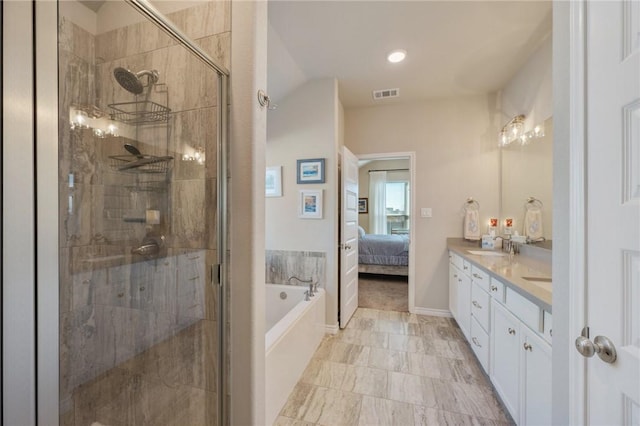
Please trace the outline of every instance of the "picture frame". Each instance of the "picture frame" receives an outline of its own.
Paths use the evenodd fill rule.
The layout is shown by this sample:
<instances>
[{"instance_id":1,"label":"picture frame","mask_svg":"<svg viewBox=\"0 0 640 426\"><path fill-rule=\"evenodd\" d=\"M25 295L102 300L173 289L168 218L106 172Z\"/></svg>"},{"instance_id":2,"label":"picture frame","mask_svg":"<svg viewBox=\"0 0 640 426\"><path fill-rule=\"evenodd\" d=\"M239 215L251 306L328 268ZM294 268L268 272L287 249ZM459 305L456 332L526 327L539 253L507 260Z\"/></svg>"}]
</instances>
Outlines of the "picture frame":
<instances>
[{"instance_id":1,"label":"picture frame","mask_svg":"<svg viewBox=\"0 0 640 426\"><path fill-rule=\"evenodd\" d=\"M323 190L299 190L299 218L306 219L323 219Z\"/></svg>"},{"instance_id":2,"label":"picture frame","mask_svg":"<svg viewBox=\"0 0 640 426\"><path fill-rule=\"evenodd\" d=\"M273 166L271 167L266 167L265 182L265 197L282 197L282 166Z\"/></svg>"},{"instance_id":3,"label":"picture frame","mask_svg":"<svg viewBox=\"0 0 640 426\"><path fill-rule=\"evenodd\" d=\"M310 184L325 183L325 158L319 158L317 159L305 159L297 160L297 184Z\"/></svg>"},{"instance_id":4,"label":"picture frame","mask_svg":"<svg viewBox=\"0 0 640 426\"><path fill-rule=\"evenodd\" d=\"M366 198L359 198L358 201L358 213L361 214L368 214L368 198L364 197Z\"/></svg>"}]
</instances>

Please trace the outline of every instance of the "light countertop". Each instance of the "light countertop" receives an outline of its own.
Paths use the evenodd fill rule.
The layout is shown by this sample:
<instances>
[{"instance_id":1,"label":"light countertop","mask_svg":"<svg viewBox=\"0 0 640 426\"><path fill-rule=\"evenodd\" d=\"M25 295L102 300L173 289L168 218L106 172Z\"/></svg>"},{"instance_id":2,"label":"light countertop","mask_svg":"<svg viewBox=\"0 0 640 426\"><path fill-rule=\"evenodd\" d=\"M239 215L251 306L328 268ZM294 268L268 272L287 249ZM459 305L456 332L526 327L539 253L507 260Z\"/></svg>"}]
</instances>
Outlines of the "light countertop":
<instances>
[{"instance_id":1,"label":"light countertop","mask_svg":"<svg viewBox=\"0 0 640 426\"><path fill-rule=\"evenodd\" d=\"M509 261L509 256L487 256L470 254L469 250L487 251L480 248L478 242L470 242L460 238L448 238L447 243L448 249L468 260L499 280L546 311L551 312L552 308L552 288L551 283L538 283L522 278L527 277L531 279L538 277L551 278L551 264L543 261L520 254L514 256L513 260Z\"/></svg>"}]
</instances>

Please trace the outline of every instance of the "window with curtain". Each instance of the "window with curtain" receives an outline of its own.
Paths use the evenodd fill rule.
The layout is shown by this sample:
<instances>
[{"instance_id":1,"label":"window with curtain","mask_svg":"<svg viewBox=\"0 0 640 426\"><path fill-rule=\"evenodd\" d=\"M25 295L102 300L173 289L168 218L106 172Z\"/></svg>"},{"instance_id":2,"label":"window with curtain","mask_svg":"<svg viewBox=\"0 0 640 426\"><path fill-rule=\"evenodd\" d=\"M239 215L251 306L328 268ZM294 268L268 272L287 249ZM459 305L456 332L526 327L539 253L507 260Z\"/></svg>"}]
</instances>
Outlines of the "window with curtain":
<instances>
[{"instance_id":1,"label":"window with curtain","mask_svg":"<svg viewBox=\"0 0 640 426\"><path fill-rule=\"evenodd\" d=\"M409 202L410 198L409 193L409 182L406 180L394 180L385 182L386 232L388 234L401 234L408 233L409 225L409 217L410 207Z\"/></svg>"}]
</instances>

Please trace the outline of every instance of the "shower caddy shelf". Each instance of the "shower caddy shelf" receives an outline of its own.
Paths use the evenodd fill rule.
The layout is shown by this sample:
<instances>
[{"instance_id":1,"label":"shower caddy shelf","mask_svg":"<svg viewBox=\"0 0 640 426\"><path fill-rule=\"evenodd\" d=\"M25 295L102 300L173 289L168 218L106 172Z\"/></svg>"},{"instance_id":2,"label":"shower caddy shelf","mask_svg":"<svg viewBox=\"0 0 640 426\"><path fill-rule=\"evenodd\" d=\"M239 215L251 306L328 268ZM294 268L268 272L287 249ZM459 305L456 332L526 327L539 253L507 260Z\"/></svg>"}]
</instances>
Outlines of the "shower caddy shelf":
<instances>
[{"instance_id":1,"label":"shower caddy shelf","mask_svg":"<svg viewBox=\"0 0 640 426\"><path fill-rule=\"evenodd\" d=\"M167 173L170 169L170 162L174 157L168 156L157 157L159 156L146 155L141 158L134 155L114 155L109 157L112 170L130 173Z\"/></svg>"},{"instance_id":2,"label":"shower caddy shelf","mask_svg":"<svg viewBox=\"0 0 640 426\"><path fill-rule=\"evenodd\" d=\"M112 111L111 115L112 119L128 124L151 124L167 122L170 115L171 109L165 106L152 101L145 100L143 101L123 102L110 104L107 105Z\"/></svg>"}]
</instances>

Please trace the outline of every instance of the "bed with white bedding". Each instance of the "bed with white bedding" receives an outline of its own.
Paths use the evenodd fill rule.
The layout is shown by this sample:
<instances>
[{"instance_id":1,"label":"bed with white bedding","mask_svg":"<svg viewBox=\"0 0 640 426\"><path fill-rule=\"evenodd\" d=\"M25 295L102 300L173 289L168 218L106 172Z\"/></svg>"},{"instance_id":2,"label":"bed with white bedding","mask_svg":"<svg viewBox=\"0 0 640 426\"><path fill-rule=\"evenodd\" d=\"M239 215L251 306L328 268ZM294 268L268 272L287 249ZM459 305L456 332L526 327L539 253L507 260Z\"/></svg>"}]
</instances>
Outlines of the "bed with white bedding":
<instances>
[{"instance_id":1,"label":"bed with white bedding","mask_svg":"<svg viewBox=\"0 0 640 426\"><path fill-rule=\"evenodd\" d=\"M361 231L358 242L359 250L358 262L359 260L359 272L392 275L408 275L408 263L409 241L408 235L395 235L365 234Z\"/></svg>"}]
</instances>

